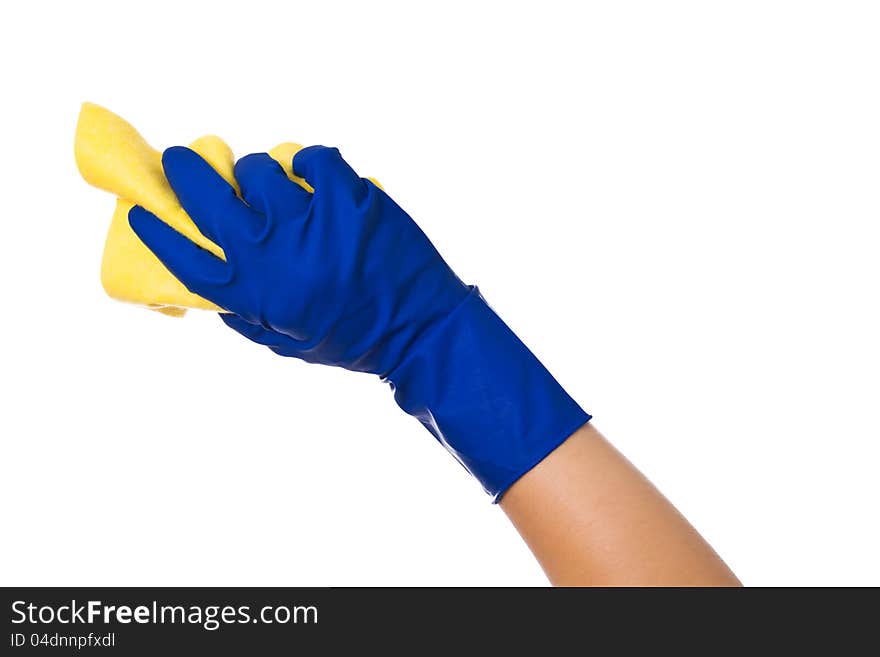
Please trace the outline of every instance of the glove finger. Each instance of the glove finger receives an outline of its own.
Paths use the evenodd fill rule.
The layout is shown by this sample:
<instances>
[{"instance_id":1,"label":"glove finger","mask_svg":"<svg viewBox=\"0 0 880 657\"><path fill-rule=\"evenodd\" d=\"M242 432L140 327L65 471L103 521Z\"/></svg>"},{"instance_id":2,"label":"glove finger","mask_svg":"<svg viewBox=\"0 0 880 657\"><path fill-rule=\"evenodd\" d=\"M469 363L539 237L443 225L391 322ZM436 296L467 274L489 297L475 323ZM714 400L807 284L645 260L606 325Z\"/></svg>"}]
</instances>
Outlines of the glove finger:
<instances>
[{"instance_id":1,"label":"glove finger","mask_svg":"<svg viewBox=\"0 0 880 657\"><path fill-rule=\"evenodd\" d=\"M309 146L298 151L294 156L292 166L295 174L305 179L315 190L315 194L328 194L348 199L357 203L367 194L366 184L342 157L338 149L321 146Z\"/></svg>"},{"instance_id":2,"label":"glove finger","mask_svg":"<svg viewBox=\"0 0 880 657\"><path fill-rule=\"evenodd\" d=\"M220 314L221 320L228 326L251 341L268 347L280 355L289 356L296 356L298 352L298 344L296 340L280 333L266 329L259 325L253 324L234 314Z\"/></svg>"},{"instance_id":3,"label":"glove finger","mask_svg":"<svg viewBox=\"0 0 880 657\"><path fill-rule=\"evenodd\" d=\"M263 224L237 195L233 187L216 172L211 165L193 150L178 145L164 151L162 161L165 175L183 208L204 236L224 248L224 242L231 244L235 243L234 235L244 227L253 230Z\"/></svg>"},{"instance_id":4,"label":"glove finger","mask_svg":"<svg viewBox=\"0 0 880 657\"><path fill-rule=\"evenodd\" d=\"M308 210L312 195L299 185L290 180L279 163L266 153L254 153L241 158L235 165L234 171L244 199L251 208L268 216L271 210L282 210L287 213L301 214Z\"/></svg>"},{"instance_id":5,"label":"glove finger","mask_svg":"<svg viewBox=\"0 0 880 657\"><path fill-rule=\"evenodd\" d=\"M226 263L179 233L150 212L139 206L133 206L129 212L128 217L131 228L141 240L165 266L189 291L224 307L219 297L221 288L230 280L231 270Z\"/></svg>"}]
</instances>

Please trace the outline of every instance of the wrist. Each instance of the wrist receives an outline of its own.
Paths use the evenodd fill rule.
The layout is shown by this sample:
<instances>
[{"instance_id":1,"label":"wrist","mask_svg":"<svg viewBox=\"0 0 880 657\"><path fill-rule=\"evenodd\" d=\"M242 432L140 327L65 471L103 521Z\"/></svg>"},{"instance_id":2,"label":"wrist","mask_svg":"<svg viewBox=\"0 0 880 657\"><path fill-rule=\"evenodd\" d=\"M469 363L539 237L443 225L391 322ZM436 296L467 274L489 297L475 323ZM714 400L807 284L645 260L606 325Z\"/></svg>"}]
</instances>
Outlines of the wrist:
<instances>
[{"instance_id":1,"label":"wrist","mask_svg":"<svg viewBox=\"0 0 880 657\"><path fill-rule=\"evenodd\" d=\"M483 486L495 501L520 477L536 465L590 418L561 387L539 361L493 311L474 286L454 310L428 329L408 351L402 362L384 377L393 386L396 401L403 410L418 419Z\"/></svg>"}]
</instances>

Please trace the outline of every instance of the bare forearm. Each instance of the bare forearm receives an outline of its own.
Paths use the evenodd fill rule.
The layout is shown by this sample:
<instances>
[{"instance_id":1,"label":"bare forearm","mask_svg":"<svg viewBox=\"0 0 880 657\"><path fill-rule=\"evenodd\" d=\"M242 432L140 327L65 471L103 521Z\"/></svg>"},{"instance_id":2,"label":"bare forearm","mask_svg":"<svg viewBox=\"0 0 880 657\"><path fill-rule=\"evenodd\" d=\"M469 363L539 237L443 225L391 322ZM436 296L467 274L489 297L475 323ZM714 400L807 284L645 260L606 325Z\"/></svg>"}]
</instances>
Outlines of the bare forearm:
<instances>
[{"instance_id":1,"label":"bare forearm","mask_svg":"<svg viewBox=\"0 0 880 657\"><path fill-rule=\"evenodd\" d=\"M554 585L611 585L734 586L740 584L734 574L690 524L654 486L591 425L587 424L511 487L501 500L501 506L529 546Z\"/></svg>"}]
</instances>

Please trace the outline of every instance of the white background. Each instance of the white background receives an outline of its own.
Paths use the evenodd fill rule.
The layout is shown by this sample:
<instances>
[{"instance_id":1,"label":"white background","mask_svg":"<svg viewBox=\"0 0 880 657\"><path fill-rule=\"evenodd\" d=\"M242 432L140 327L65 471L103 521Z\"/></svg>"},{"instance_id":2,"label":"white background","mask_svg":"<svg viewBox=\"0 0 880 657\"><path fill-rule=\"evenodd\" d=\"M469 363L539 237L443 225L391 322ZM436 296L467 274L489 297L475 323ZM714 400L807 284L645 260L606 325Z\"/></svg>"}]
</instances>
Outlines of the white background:
<instances>
[{"instance_id":1,"label":"white background","mask_svg":"<svg viewBox=\"0 0 880 657\"><path fill-rule=\"evenodd\" d=\"M547 582L503 514L416 421L401 413L379 380L277 357L237 336L207 312L176 320L111 301L98 284L99 259L114 199L80 179L71 153L79 102L99 102L128 119L158 148L216 132L240 155L289 140L337 145L362 175L374 175L419 222L464 281L479 284L487 299L594 417L597 426L663 490L749 585L880 584L878 506L880 206L880 12L873 2L743 2L457 3L285 2L12 3L0 19L3 90L0 172L5 187L0 235L2 415L0 477L0 583L5 584L181 585L542 584Z\"/></svg>"}]
</instances>

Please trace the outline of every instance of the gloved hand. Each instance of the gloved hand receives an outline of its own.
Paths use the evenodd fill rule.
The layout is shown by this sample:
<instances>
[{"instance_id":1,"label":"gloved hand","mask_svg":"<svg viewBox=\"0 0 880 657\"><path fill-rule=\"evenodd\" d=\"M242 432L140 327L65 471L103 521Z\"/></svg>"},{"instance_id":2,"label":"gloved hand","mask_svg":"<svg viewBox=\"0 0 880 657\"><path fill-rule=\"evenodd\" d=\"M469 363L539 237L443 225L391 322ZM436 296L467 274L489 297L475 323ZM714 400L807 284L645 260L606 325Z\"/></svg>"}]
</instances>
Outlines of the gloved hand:
<instances>
[{"instance_id":1,"label":"gloved hand","mask_svg":"<svg viewBox=\"0 0 880 657\"><path fill-rule=\"evenodd\" d=\"M487 305L476 289L463 285L412 219L382 190L356 174L335 149L315 145L297 152L292 169L315 189L313 195L291 181L279 165L266 154L247 155L234 166L243 199L196 153L180 146L166 150L162 158L165 174L181 204L203 234L223 249L225 261L191 242L140 206L132 208L128 221L138 236L190 291L233 313L220 316L233 329L279 354L379 375L392 384L398 405L421 421L496 498L589 418Z\"/></svg>"}]
</instances>

